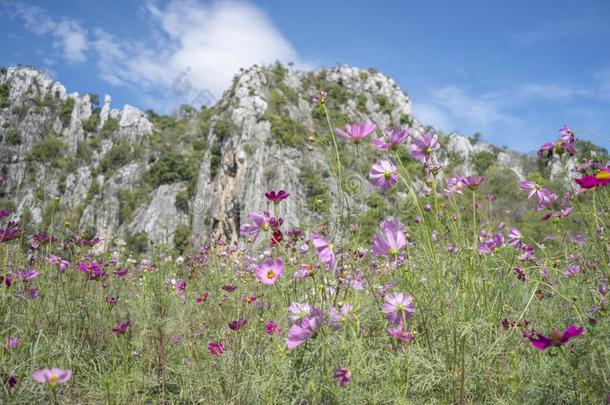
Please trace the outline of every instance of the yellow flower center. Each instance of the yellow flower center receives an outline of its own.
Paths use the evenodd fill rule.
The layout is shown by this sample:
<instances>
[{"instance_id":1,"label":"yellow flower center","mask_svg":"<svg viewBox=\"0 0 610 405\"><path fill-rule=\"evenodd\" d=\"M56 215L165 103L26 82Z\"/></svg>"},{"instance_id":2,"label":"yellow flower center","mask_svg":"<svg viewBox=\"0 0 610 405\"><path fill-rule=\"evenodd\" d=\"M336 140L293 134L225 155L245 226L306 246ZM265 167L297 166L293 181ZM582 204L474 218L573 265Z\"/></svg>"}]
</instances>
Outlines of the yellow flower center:
<instances>
[{"instance_id":1,"label":"yellow flower center","mask_svg":"<svg viewBox=\"0 0 610 405\"><path fill-rule=\"evenodd\" d=\"M392 172L390 171L385 171L384 174L384 178L386 179L390 179L392 175Z\"/></svg>"},{"instance_id":2,"label":"yellow flower center","mask_svg":"<svg viewBox=\"0 0 610 405\"><path fill-rule=\"evenodd\" d=\"M262 225L262 229L265 231L268 231L270 228L269 224L266 223Z\"/></svg>"},{"instance_id":3,"label":"yellow flower center","mask_svg":"<svg viewBox=\"0 0 610 405\"><path fill-rule=\"evenodd\" d=\"M270 279L274 279L276 275L276 273L274 271L270 270L267 273L267 278Z\"/></svg>"},{"instance_id":4,"label":"yellow flower center","mask_svg":"<svg viewBox=\"0 0 610 405\"><path fill-rule=\"evenodd\" d=\"M59 377L58 375L54 374L52 374L49 378L49 384L53 386L57 384Z\"/></svg>"},{"instance_id":5,"label":"yellow flower center","mask_svg":"<svg viewBox=\"0 0 610 405\"><path fill-rule=\"evenodd\" d=\"M605 180L610 179L610 171L600 171L595 175L596 179L601 180Z\"/></svg>"},{"instance_id":6,"label":"yellow flower center","mask_svg":"<svg viewBox=\"0 0 610 405\"><path fill-rule=\"evenodd\" d=\"M314 269L314 265L311 263L310 263L306 265L306 268L311 271Z\"/></svg>"},{"instance_id":7,"label":"yellow flower center","mask_svg":"<svg viewBox=\"0 0 610 405\"><path fill-rule=\"evenodd\" d=\"M389 254L392 256L397 256L398 254L398 249L396 248L392 248L391 250L390 248Z\"/></svg>"}]
</instances>

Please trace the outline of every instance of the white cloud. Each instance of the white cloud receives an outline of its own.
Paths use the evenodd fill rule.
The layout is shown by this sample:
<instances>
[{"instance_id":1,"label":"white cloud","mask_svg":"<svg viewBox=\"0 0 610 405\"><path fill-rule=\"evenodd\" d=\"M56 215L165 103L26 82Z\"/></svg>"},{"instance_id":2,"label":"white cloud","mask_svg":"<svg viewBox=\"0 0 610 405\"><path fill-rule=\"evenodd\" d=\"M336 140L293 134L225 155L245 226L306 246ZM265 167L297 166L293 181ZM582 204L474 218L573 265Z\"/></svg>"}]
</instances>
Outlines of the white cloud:
<instances>
[{"instance_id":1,"label":"white cloud","mask_svg":"<svg viewBox=\"0 0 610 405\"><path fill-rule=\"evenodd\" d=\"M99 55L99 66L102 78L112 84L124 84L149 92L160 88L165 91L157 96L167 100L172 100L176 103L197 103L196 96L202 92L208 92L217 98L230 86L233 76L242 68L246 68L254 64L264 64L276 61L293 62L300 67L308 67L300 58L292 46L276 28L263 12L250 4L238 2L226 2L206 4L191 0L177 0L162 8L153 3L147 5L146 10L155 27L153 47L138 41L123 41L102 30L95 30L94 47Z\"/></svg>"},{"instance_id":2,"label":"white cloud","mask_svg":"<svg viewBox=\"0 0 610 405\"><path fill-rule=\"evenodd\" d=\"M54 37L53 46L62 51L65 58L69 63L78 63L86 61L86 52L88 47L87 38L87 32L76 20L65 18L58 20L53 19L45 10L37 6L24 4L20 2L13 3L14 10L14 14L21 18L25 28L38 35L43 35L50 34Z\"/></svg>"},{"instance_id":3,"label":"white cloud","mask_svg":"<svg viewBox=\"0 0 610 405\"><path fill-rule=\"evenodd\" d=\"M592 95L591 91L584 89L577 89L567 86L559 84L544 84L531 83L518 86L515 94L526 98L530 97L551 100L561 102L567 102L577 97L587 97Z\"/></svg>"}]
</instances>

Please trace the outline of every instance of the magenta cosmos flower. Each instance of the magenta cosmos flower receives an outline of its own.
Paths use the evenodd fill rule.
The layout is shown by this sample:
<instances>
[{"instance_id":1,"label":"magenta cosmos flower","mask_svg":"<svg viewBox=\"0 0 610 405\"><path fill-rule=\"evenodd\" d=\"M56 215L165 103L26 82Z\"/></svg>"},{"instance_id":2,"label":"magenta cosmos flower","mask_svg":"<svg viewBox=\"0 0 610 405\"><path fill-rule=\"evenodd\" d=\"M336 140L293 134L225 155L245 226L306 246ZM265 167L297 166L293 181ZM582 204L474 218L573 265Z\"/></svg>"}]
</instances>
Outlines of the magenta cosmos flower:
<instances>
[{"instance_id":1,"label":"magenta cosmos flower","mask_svg":"<svg viewBox=\"0 0 610 405\"><path fill-rule=\"evenodd\" d=\"M318 254L319 259L322 263L326 264L330 271L335 268L336 260L335 254L333 250L334 246L325 239L325 238L318 234L312 234L311 240Z\"/></svg>"},{"instance_id":2,"label":"magenta cosmos flower","mask_svg":"<svg viewBox=\"0 0 610 405\"><path fill-rule=\"evenodd\" d=\"M404 128L393 128L384 132L384 137L373 140L372 142L374 146L381 150L396 150L400 144L404 143L408 136L408 129Z\"/></svg>"},{"instance_id":3,"label":"magenta cosmos flower","mask_svg":"<svg viewBox=\"0 0 610 405\"><path fill-rule=\"evenodd\" d=\"M282 190L278 190L280 191L271 191L264 194L267 199L275 204L277 204L288 197L289 195L286 191Z\"/></svg>"},{"instance_id":4,"label":"magenta cosmos flower","mask_svg":"<svg viewBox=\"0 0 610 405\"><path fill-rule=\"evenodd\" d=\"M440 149L440 145L438 141L438 135L428 132L424 132L420 138L414 139L411 145L410 151L410 155L417 160L424 162L429 161L436 150Z\"/></svg>"},{"instance_id":5,"label":"magenta cosmos flower","mask_svg":"<svg viewBox=\"0 0 610 405\"><path fill-rule=\"evenodd\" d=\"M334 373L333 375L333 379L335 379L338 387L343 387L352 380L351 374L349 368L337 368Z\"/></svg>"},{"instance_id":6,"label":"magenta cosmos flower","mask_svg":"<svg viewBox=\"0 0 610 405\"><path fill-rule=\"evenodd\" d=\"M564 344L570 340L583 334L585 329L581 327L580 328L573 325L569 325L566 330L562 332L557 329L553 330L548 337L539 333L535 333L534 336L529 336L528 338L534 347L539 350L544 350L550 347L555 346L559 346Z\"/></svg>"},{"instance_id":7,"label":"magenta cosmos flower","mask_svg":"<svg viewBox=\"0 0 610 405\"><path fill-rule=\"evenodd\" d=\"M210 354L217 356L222 355L224 352L224 346L221 342L217 341L219 342L213 342L209 343L208 348Z\"/></svg>"},{"instance_id":8,"label":"magenta cosmos flower","mask_svg":"<svg viewBox=\"0 0 610 405\"><path fill-rule=\"evenodd\" d=\"M607 167L598 171L595 175L591 175L576 179L575 180L581 187L587 189L601 186L605 186L610 184L610 166Z\"/></svg>"},{"instance_id":9,"label":"magenta cosmos flower","mask_svg":"<svg viewBox=\"0 0 610 405\"><path fill-rule=\"evenodd\" d=\"M377 256L387 256L391 258L396 258L400 252L407 244L404 225L401 222L392 220L385 220L380 225L383 235L376 235L373 239L372 243L373 243L372 253Z\"/></svg>"},{"instance_id":10,"label":"magenta cosmos flower","mask_svg":"<svg viewBox=\"0 0 610 405\"><path fill-rule=\"evenodd\" d=\"M346 125L345 130L337 129L335 131L336 134L347 139L351 140L355 143L358 143L360 140L374 132L376 128L376 125L369 121L365 121L365 122Z\"/></svg>"},{"instance_id":11,"label":"magenta cosmos flower","mask_svg":"<svg viewBox=\"0 0 610 405\"><path fill-rule=\"evenodd\" d=\"M271 222L272 218L267 212L262 215L253 212L249 214L252 224L245 224L240 226L240 233L243 235L254 235L253 238L255 240L261 230L265 231L269 231L271 228Z\"/></svg>"},{"instance_id":12,"label":"magenta cosmos flower","mask_svg":"<svg viewBox=\"0 0 610 405\"><path fill-rule=\"evenodd\" d=\"M129 322L128 321L126 322L121 322L118 324L112 329L113 333L118 334L123 334L127 330L129 326Z\"/></svg>"},{"instance_id":13,"label":"magenta cosmos flower","mask_svg":"<svg viewBox=\"0 0 610 405\"><path fill-rule=\"evenodd\" d=\"M369 177L374 185L380 189L387 189L392 187L396 184L398 180L398 176L396 167L391 161L387 160L378 160L372 167L369 173Z\"/></svg>"},{"instance_id":14,"label":"magenta cosmos flower","mask_svg":"<svg viewBox=\"0 0 610 405\"><path fill-rule=\"evenodd\" d=\"M270 259L260 264L257 268L256 273L256 277L264 284L275 284L279 277L283 274L284 268L284 262L280 259Z\"/></svg>"},{"instance_id":15,"label":"magenta cosmos flower","mask_svg":"<svg viewBox=\"0 0 610 405\"><path fill-rule=\"evenodd\" d=\"M288 337L286 343L288 349L293 349L297 347L313 336L316 332L320 326L321 320L319 316L310 316L303 318L300 324L294 324L291 328L288 333Z\"/></svg>"},{"instance_id":16,"label":"magenta cosmos flower","mask_svg":"<svg viewBox=\"0 0 610 405\"><path fill-rule=\"evenodd\" d=\"M529 199L534 195L536 195L538 199L538 205L535 211L540 211L557 200L558 196L550 191L544 188L536 182L530 181L520 181L520 188L525 190L529 190L528 199Z\"/></svg>"},{"instance_id":17,"label":"magenta cosmos flower","mask_svg":"<svg viewBox=\"0 0 610 405\"><path fill-rule=\"evenodd\" d=\"M57 368L52 368L50 369L45 369L37 370L33 372L32 376L35 381L39 383L47 384L52 387L58 384L66 383L72 376L72 371L67 369L65 370Z\"/></svg>"},{"instance_id":18,"label":"magenta cosmos flower","mask_svg":"<svg viewBox=\"0 0 610 405\"><path fill-rule=\"evenodd\" d=\"M413 298L411 295L400 292L385 295L383 307L382 308L382 312L386 314L389 321L394 323L397 325L402 325L404 321L408 320L415 311L415 307L413 303Z\"/></svg>"}]
</instances>

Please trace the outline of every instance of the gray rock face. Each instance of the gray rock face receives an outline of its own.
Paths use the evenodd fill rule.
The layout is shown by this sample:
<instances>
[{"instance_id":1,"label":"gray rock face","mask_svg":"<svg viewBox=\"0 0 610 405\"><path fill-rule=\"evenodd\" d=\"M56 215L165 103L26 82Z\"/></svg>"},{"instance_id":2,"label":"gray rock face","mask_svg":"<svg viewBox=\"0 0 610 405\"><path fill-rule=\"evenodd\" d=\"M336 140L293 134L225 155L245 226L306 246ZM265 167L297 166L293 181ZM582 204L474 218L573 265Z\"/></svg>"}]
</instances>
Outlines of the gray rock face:
<instances>
[{"instance_id":1,"label":"gray rock face","mask_svg":"<svg viewBox=\"0 0 610 405\"><path fill-rule=\"evenodd\" d=\"M29 210L32 223L37 226L44 222L51 199L58 199L62 219L78 225L81 230L93 227L99 236L107 240L145 232L150 242L172 244L177 226L189 225L194 233L239 239L239 226L249 221L249 213L268 210L284 218L287 228L304 226L314 214L308 207L308 191L303 183L301 169L305 162L322 174L330 171L324 149L279 142L268 114L278 94L286 100L279 114L311 136L320 136L309 97L320 90L319 83L336 86L349 96L337 108L339 113L353 121L372 120L380 130L409 123L411 135L416 136L425 130L411 115L411 104L407 95L388 77L379 73L345 66L306 73L288 69L278 74L273 67L254 66L238 75L233 85L213 109L208 125L200 127L198 114L187 115L180 130L186 138L199 133L207 148L193 149L179 142L167 150L158 150L154 136L162 130L155 127L146 114L127 104L121 109L111 109L111 97L106 95L101 109L95 110L89 95L70 94L47 74L33 68L11 68L0 72L0 86L8 86L8 106L0 109L0 134L5 140L9 131L18 131L21 142L2 141L0 150L1 174L7 176L3 194L15 202L14 220ZM457 168L465 175L473 173L472 157L483 151L496 153L498 162L523 177L518 156L483 143L473 144L462 135L452 134L447 138L447 161L458 155L462 161ZM192 185L172 178L159 184L149 180L151 166L167 151L182 154L199 162ZM53 136L65 146L60 159L48 155L48 162L31 162L32 151ZM288 191L291 197L276 207L271 206L263 196L266 191L281 189ZM351 181L361 184L365 193L372 189L366 178L368 168L347 174ZM176 207L178 196L183 200L188 193L188 213ZM321 179L334 191L337 185L330 175ZM113 124L110 134L106 124ZM96 113L100 120L91 121Z\"/></svg>"}]
</instances>

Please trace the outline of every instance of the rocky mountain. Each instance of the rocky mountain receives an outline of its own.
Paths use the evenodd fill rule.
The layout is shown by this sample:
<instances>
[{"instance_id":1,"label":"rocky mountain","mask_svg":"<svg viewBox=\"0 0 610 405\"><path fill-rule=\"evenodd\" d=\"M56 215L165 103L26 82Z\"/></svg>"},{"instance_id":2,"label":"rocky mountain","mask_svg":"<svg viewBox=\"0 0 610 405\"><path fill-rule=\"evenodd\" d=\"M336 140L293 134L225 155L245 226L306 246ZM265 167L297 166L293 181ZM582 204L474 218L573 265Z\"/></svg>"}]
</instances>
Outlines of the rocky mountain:
<instances>
[{"instance_id":1,"label":"rocky mountain","mask_svg":"<svg viewBox=\"0 0 610 405\"><path fill-rule=\"evenodd\" d=\"M302 226L309 217L331 215L335 204L329 192L337 186L330 173L336 170L327 160L329 131L323 108L311 103L311 96L322 90L328 91L328 108L333 128L358 120L370 119L381 129L405 125L415 137L426 129L411 113L411 101L391 78L375 71L347 67L301 72L276 64L263 67L257 66L241 71L217 104L197 111L184 105L175 116L161 116L126 105L120 109L111 108L111 96L105 96L101 107L97 95L70 93L46 73L32 67L12 67L0 70L0 173L5 179L0 186L0 209L11 211L11 218L42 232L58 229L94 233L108 242L118 237L143 250L151 243L173 244L183 248L191 236L223 235L230 240L238 239L240 225L248 221L249 212L270 209L262 195L268 190L286 189L292 196L280 205L278 214L291 226ZM451 169L464 175L485 172L491 167L498 172L510 172L513 178L522 179L536 166L529 157L455 134L441 136L445 162ZM370 206L369 196L376 192L365 178L377 152L368 143L356 149L342 142L341 153L349 183L353 185L352 202Z\"/></svg>"}]
</instances>

